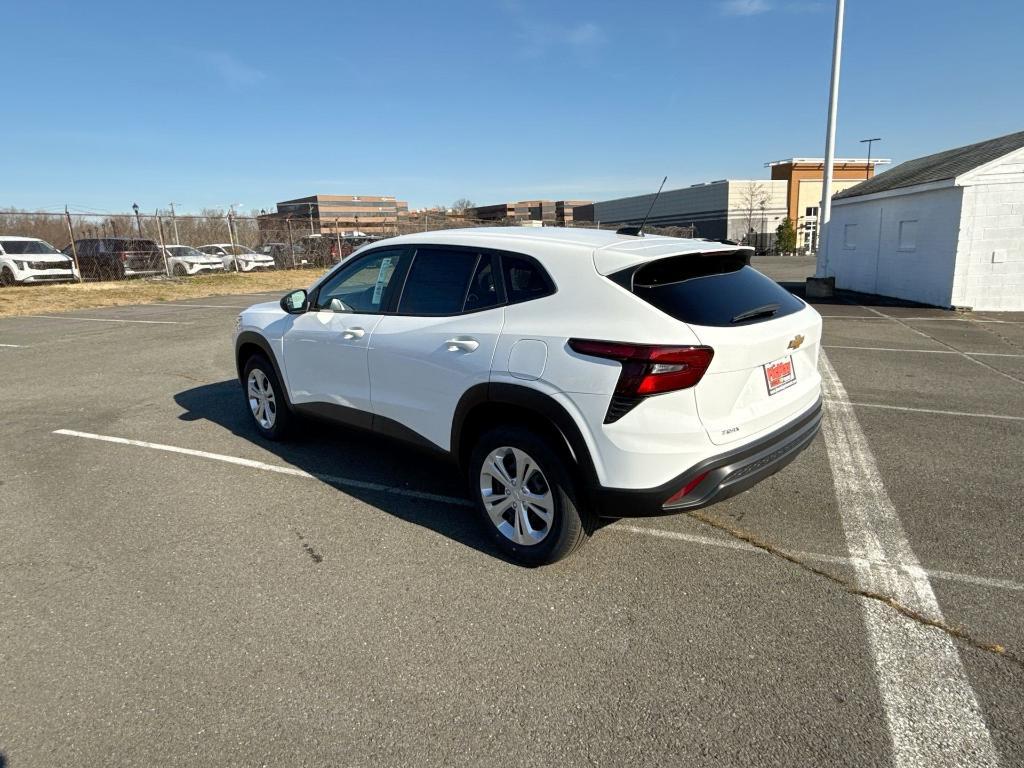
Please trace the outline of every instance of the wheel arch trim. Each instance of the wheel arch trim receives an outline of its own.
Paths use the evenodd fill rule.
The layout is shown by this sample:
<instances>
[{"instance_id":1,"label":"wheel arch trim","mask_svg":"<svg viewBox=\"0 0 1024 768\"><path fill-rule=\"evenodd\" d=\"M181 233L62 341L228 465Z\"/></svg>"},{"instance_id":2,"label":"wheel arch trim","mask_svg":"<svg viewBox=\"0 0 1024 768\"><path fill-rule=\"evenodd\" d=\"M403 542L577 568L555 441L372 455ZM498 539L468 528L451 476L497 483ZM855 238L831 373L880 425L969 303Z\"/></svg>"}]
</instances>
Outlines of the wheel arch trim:
<instances>
[{"instance_id":1,"label":"wheel arch trim","mask_svg":"<svg viewBox=\"0 0 1024 768\"><path fill-rule=\"evenodd\" d=\"M514 406L535 413L552 425L561 436L583 474L583 479L587 487L595 487L599 482L591 450L577 421L562 404L548 394L527 386L500 382L476 384L465 392L457 404L452 421L450 448L451 456L460 463L468 447L462 443L465 426L471 414L479 407L490 404Z\"/></svg>"}]
</instances>

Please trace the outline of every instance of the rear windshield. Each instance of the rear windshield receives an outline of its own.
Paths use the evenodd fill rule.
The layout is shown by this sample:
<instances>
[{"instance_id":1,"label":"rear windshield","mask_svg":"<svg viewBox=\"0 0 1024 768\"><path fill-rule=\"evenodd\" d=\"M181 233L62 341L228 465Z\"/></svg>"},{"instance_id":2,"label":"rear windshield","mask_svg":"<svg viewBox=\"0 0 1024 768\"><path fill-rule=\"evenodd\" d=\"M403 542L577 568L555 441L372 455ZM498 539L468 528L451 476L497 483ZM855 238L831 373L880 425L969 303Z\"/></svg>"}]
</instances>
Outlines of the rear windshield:
<instances>
[{"instance_id":1,"label":"rear windshield","mask_svg":"<svg viewBox=\"0 0 1024 768\"><path fill-rule=\"evenodd\" d=\"M747 265L745 255L726 252L719 254L694 254L662 259L642 267L632 275L632 292L664 313L688 324L725 327L750 324L778 318L802 310L803 303L775 282ZM616 275L612 278L623 284L622 275Z\"/></svg>"},{"instance_id":2,"label":"rear windshield","mask_svg":"<svg viewBox=\"0 0 1024 768\"><path fill-rule=\"evenodd\" d=\"M112 250L131 252L144 251L158 251L155 241L140 239L113 239L108 241Z\"/></svg>"}]
</instances>

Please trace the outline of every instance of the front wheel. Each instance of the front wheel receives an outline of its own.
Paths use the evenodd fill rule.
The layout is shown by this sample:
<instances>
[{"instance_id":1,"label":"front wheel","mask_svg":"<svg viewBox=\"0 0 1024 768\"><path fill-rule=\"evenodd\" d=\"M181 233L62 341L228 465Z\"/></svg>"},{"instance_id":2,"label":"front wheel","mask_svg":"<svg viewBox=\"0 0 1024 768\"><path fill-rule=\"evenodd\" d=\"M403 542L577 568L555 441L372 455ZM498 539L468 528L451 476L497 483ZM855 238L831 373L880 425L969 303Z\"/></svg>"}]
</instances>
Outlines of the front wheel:
<instances>
[{"instance_id":1,"label":"front wheel","mask_svg":"<svg viewBox=\"0 0 1024 768\"><path fill-rule=\"evenodd\" d=\"M284 396L284 392L273 368L267 359L261 355L254 355L247 361L243 374L246 403L256 426L261 435L271 440L281 440L286 436L290 428L292 416Z\"/></svg>"},{"instance_id":2,"label":"front wheel","mask_svg":"<svg viewBox=\"0 0 1024 768\"><path fill-rule=\"evenodd\" d=\"M519 427L508 426L493 429L482 436L473 450L470 461L471 491L482 523L496 546L512 559L524 565L535 566L553 563L566 557L585 542L594 527L590 513L577 507L578 496L572 463L557 449L532 432Z\"/></svg>"},{"instance_id":3,"label":"front wheel","mask_svg":"<svg viewBox=\"0 0 1024 768\"><path fill-rule=\"evenodd\" d=\"M15 283L15 278L13 272L7 267L3 267L0 271L0 286L5 287L13 286Z\"/></svg>"}]
</instances>

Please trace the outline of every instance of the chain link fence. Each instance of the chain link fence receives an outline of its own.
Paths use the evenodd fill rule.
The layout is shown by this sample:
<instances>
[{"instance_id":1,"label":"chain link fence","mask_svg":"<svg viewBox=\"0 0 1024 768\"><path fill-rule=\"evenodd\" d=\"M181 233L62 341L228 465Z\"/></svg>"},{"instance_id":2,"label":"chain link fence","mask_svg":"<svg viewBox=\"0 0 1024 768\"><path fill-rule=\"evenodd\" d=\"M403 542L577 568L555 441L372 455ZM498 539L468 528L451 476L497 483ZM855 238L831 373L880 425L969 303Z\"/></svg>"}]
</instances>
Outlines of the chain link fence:
<instances>
[{"instance_id":1,"label":"chain link fence","mask_svg":"<svg viewBox=\"0 0 1024 768\"><path fill-rule=\"evenodd\" d=\"M417 211L380 224L360 227L358 222L326 218L236 215L233 211L207 210L197 215L184 215L168 210L150 214L139 212L116 214L34 212L9 209L0 212L0 284L154 278L181 278L224 271L250 272L269 269L326 269L341 261L362 245L394 236L452 228L513 225L513 220L479 220L439 210ZM15 242L10 238L32 238L44 243ZM68 258L76 265L72 275Z\"/></svg>"},{"instance_id":2,"label":"chain link fence","mask_svg":"<svg viewBox=\"0 0 1024 768\"><path fill-rule=\"evenodd\" d=\"M512 220L479 220L440 210L415 211L386 222L360 227L358 221L303 216L285 217L277 215L237 215L232 211L206 210L197 215L184 215L168 210L114 214L31 212L9 209L0 212L0 264L0 283L117 280L152 278L181 278L227 271L246 273L270 269L327 269L341 261L362 245L395 236L446 229L522 224ZM700 237L693 227L647 228L645 232L680 237ZM571 227L602 228L598 223L576 221ZM11 237L39 239L45 244L10 241ZM76 265L73 274L68 259Z\"/></svg>"}]
</instances>

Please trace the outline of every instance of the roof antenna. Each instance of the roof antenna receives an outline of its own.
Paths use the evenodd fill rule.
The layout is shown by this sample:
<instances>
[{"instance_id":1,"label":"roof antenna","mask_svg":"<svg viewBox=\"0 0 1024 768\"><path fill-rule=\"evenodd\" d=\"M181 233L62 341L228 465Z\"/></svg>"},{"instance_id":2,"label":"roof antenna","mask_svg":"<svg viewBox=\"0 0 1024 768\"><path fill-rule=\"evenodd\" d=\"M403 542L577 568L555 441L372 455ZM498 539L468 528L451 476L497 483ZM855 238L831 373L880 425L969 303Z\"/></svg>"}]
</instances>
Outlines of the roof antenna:
<instances>
[{"instance_id":1,"label":"roof antenna","mask_svg":"<svg viewBox=\"0 0 1024 768\"><path fill-rule=\"evenodd\" d=\"M639 227L633 227L629 226L620 228L616 230L616 234L638 236L643 237L643 229L657 200L658 199L667 180L667 176L665 176L662 181L660 186L652 201L646 214Z\"/></svg>"}]
</instances>

